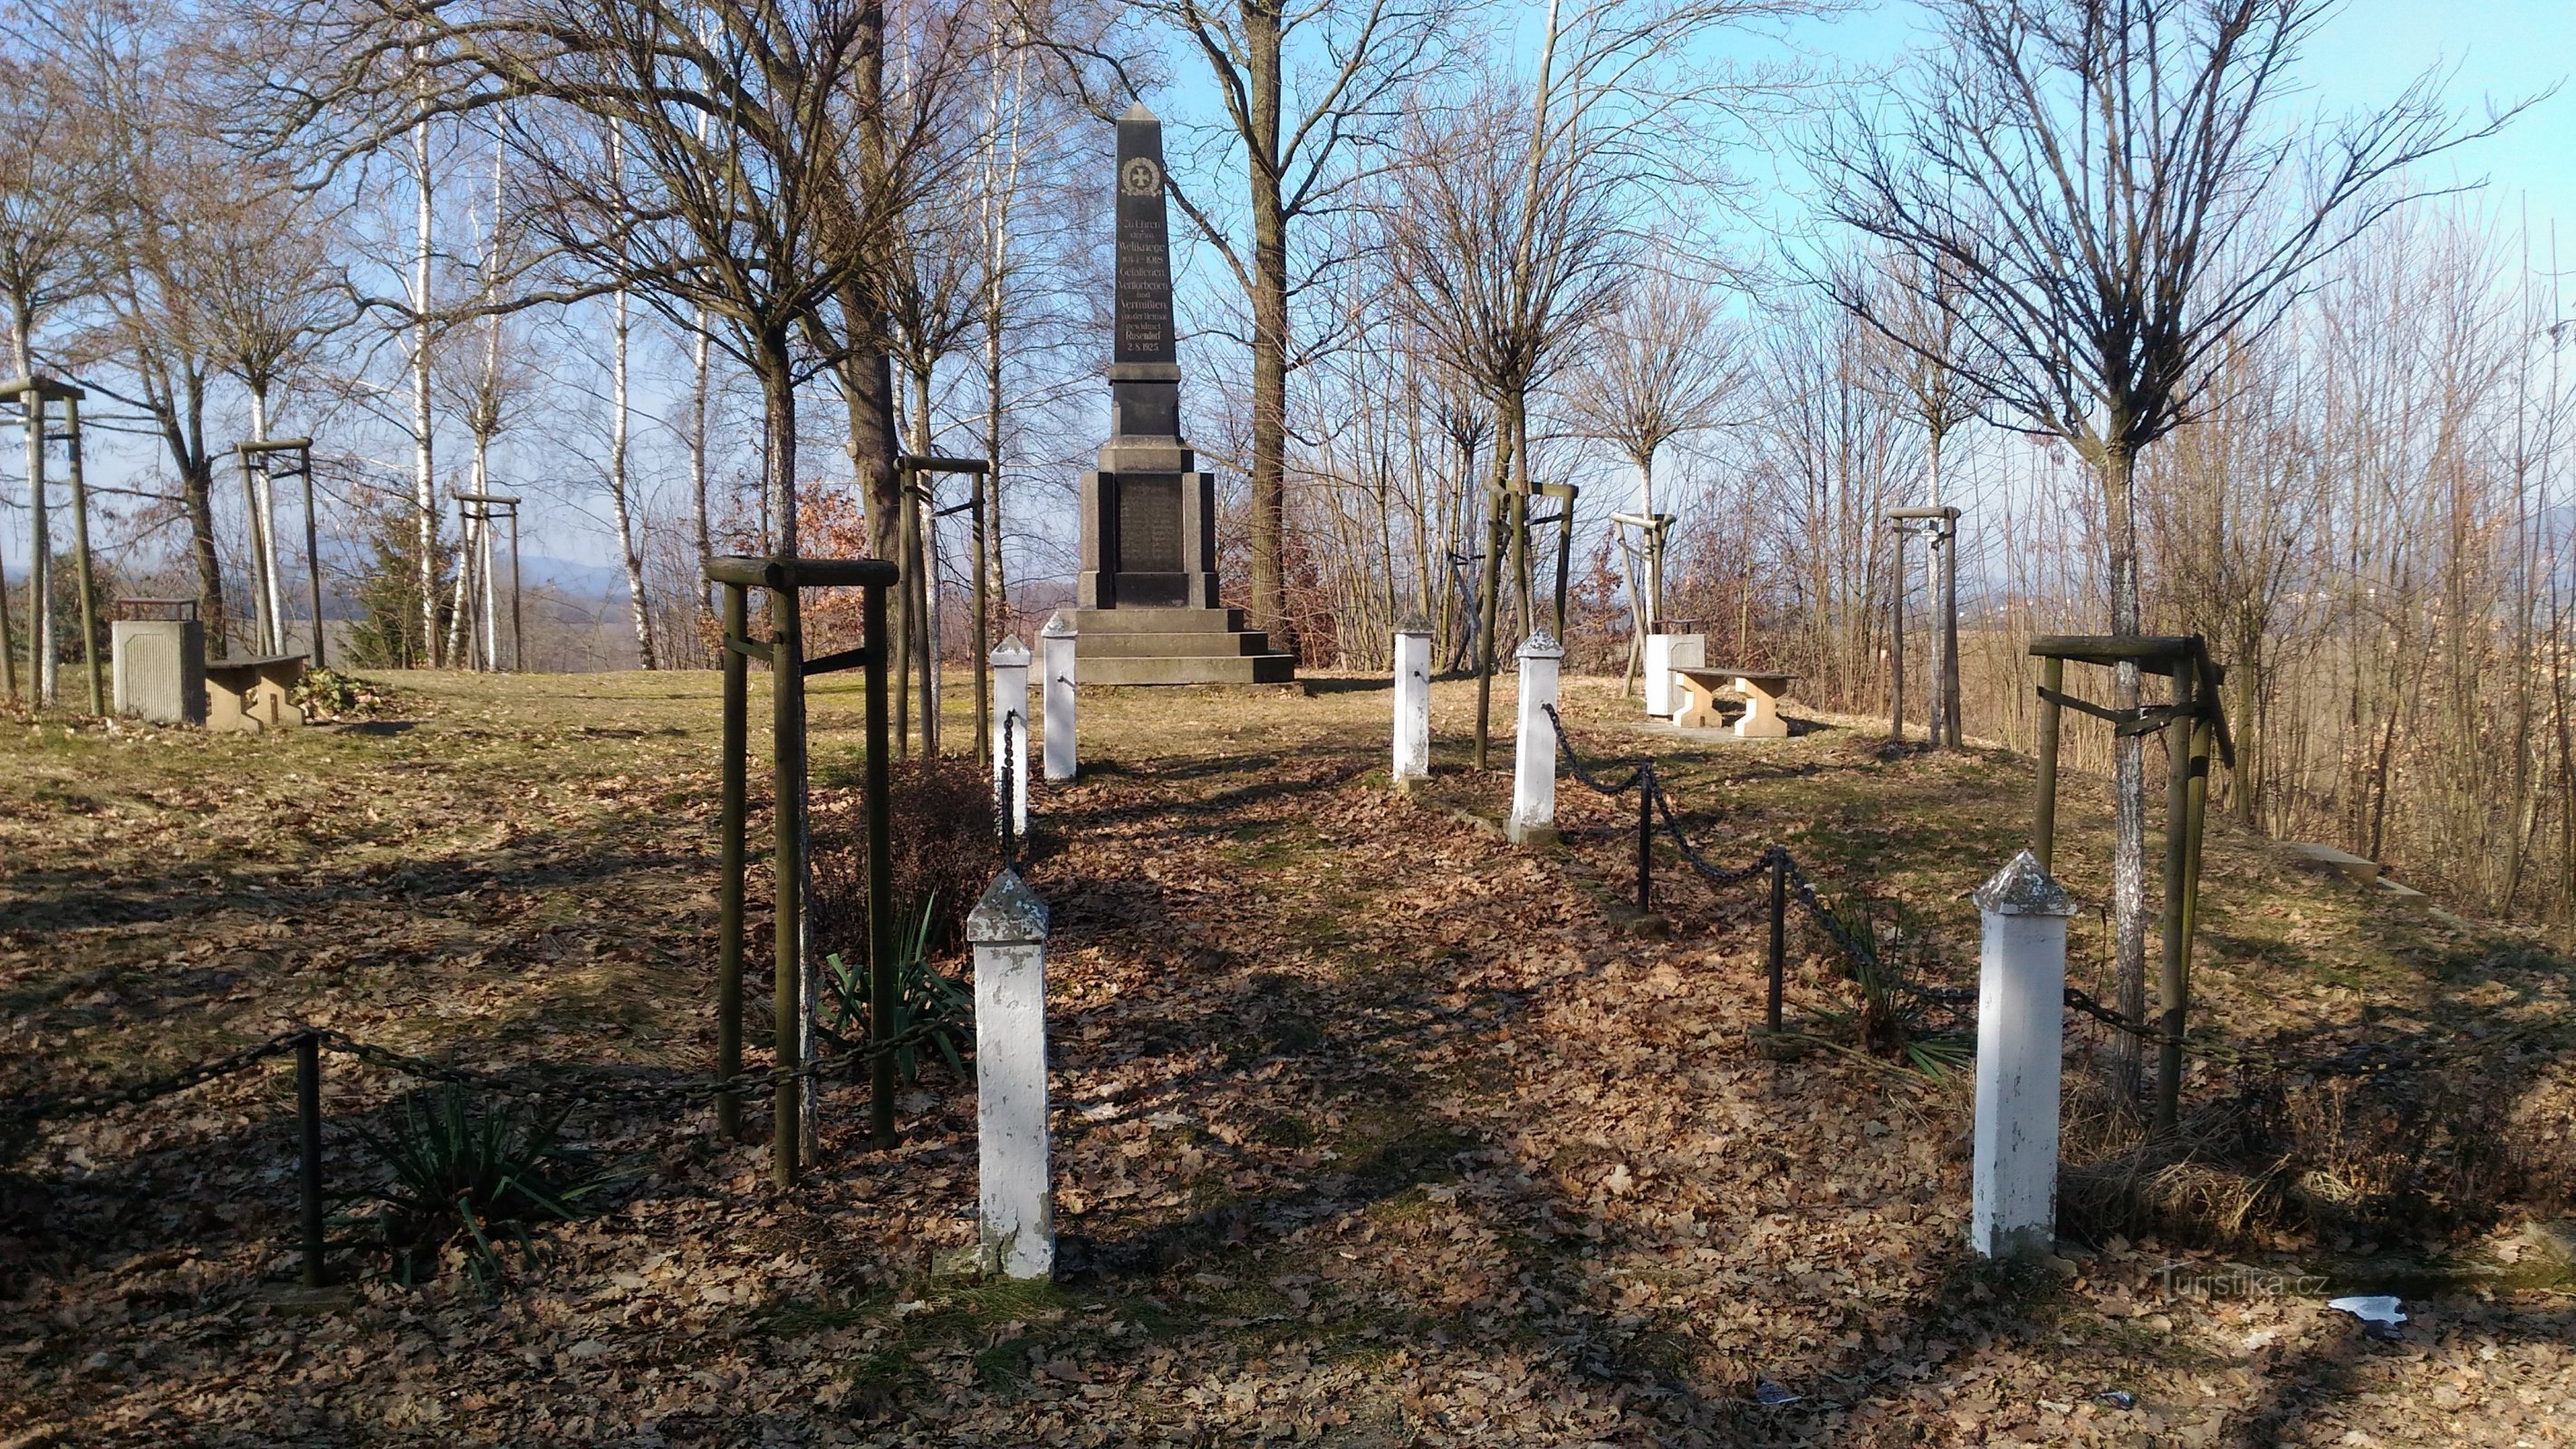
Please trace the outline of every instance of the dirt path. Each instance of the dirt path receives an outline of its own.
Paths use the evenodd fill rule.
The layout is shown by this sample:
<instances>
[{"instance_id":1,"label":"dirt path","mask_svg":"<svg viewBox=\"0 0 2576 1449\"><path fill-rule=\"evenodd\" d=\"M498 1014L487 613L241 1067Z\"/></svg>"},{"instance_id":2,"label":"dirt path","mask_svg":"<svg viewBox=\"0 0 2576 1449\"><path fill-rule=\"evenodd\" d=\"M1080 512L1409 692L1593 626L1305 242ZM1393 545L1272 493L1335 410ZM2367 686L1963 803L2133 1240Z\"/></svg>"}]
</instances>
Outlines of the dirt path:
<instances>
[{"instance_id":1,"label":"dirt path","mask_svg":"<svg viewBox=\"0 0 2576 1449\"><path fill-rule=\"evenodd\" d=\"M1031 1287L934 1278L931 1265L973 1236L973 1088L935 1068L901 1102L907 1140L890 1155L863 1150L864 1090L833 1089L822 1169L791 1197L769 1191L764 1150L715 1142L704 1117L591 1111L573 1129L638 1175L606 1210L541 1233L543 1264L489 1302L455 1272L420 1290L368 1280L345 1311L308 1319L261 1304L260 1285L291 1273L291 1107L281 1072L248 1075L50 1138L6 1186L0 1443L1038 1443L2055 1443L2548 1442L2576 1418L2564 1298L2513 1293L2422 1308L2404 1346L2368 1345L2309 1297L2167 1298L2159 1269L2216 1260L2117 1240L2051 1274L1981 1271L1964 1249L1963 1092L1829 1052L1773 1062L1747 1046L1760 1006L1758 896L1668 884L1669 940L1616 934L1582 877L1618 878L1620 817L1567 783L1565 856L1511 853L1460 816L1495 808L1499 783L1450 780L1419 802L1381 790L1385 694L1356 683L1323 691L1141 692L1085 698L1085 780L1040 791L1031 881L1054 910L1051 979L1064 1281ZM11 1092L142 1076L303 1019L476 1066L585 1061L680 1078L711 1061L712 680L418 681L411 726L265 739L0 737L0 968ZM2011 842L2021 777L2005 758L1883 762L1870 741L1831 731L1759 750L1674 759L1675 794L1730 861L1782 838L1833 888L1879 891L1926 939L1968 940L1962 892ZM2286 951L2393 999L2414 988L2388 921L2220 842L2213 878L2264 882L2266 911L2214 899L2213 1001L2260 997ZM417 1083L355 1070L333 1078L335 1123L373 1121ZM1597 689L1569 712L1603 751L1637 747ZM823 691L818 764L853 747L854 698ZM1457 764L1467 692L1441 687L1441 764ZM1837 988L1801 942L1800 1006L1829 1007ZM2301 991L2296 1007L2325 1021L2351 1004Z\"/></svg>"}]
</instances>

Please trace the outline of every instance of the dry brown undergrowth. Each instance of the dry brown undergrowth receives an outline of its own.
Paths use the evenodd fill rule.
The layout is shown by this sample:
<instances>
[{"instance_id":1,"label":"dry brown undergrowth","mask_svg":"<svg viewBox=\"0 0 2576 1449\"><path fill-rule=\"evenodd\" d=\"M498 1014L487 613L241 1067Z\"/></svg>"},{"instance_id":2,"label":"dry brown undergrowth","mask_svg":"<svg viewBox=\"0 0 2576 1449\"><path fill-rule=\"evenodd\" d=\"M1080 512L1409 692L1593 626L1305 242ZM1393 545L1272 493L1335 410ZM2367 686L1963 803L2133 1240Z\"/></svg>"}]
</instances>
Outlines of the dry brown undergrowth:
<instances>
[{"instance_id":1,"label":"dry brown undergrowth","mask_svg":"<svg viewBox=\"0 0 2576 1449\"><path fill-rule=\"evenodd\" d=\"M1620 819L1568 786L1566 856L1514 854L1440 810L1378 791L1385 694L1344 688L1086 696L1086 780L1043 792L1033 883L1051 901L1065 1282L1045 1288L930 1279L927 1265L971 1236L972 1089L934 1071L903 1104L907 1142L882 1157L861 1149L862 1089L834 1088L824 1169L790 1197L770 1192L761 1150L712 1143L704 1120L593 1113L575 1128L646 1174L615 1209L544 1233L544 1265L493 1304L453 1278L418 1292L365 1281L352 1308L310 1319L261 1305L259 1285L288 1271L290 1104L274 1071L58 1134L12 1183L0 1443L1235 1443L1272 1435L1344 1443L2546 1442L2576 1418L2565 1295L2514 1281L2423 1303L2403 1345L2370 1345L2307 1294L2172 1297L2225 1262L2155 1241L2104 1240L2058 1275L1981 1272L1963 1254L1962 1090L1826 1053L1773 1062L1746 1049L1760 1006L1758 897L1669 887L1670 939L1619 936L1578 877L1617 881ZM147 732L110 741L2 725L0 955L13 1093L137 1075L303 1019L486 1067L544 1058L694 1074L711 1058L712 690L707 679L613 676L521 681L421 678L417 725L246 741ZM2012 839L2024 776L2007 757L1899 758L1832 731L1774 747L1674 754L1674 791L1721 860L1784 839L1831 889L1865 890L1952 961L1971 959L1973 918L1960 898ZM2206 1008L2244 1033L2454 1032L2567 1005L2556 967L2506 960L2446 924L2402 920L2224 835L2212 849ZM1606 691L1580 685L1571 716L1604 753L1674 744L1624 733ZM380 1112L412 1084L334 1067L331 1109L347 1122ZM2564 1113L2564 1060L2541 1056L2492 1115ZM2223 1287L2279 1285L2314 1257L2255 1252ZM1841 990L1825 960L1805 951L1793 1001L1821 1011ZM850 747L856 699L822 692L823 753ZM1468 694L1441 686L1441 764L1455 767ZM2493 1258L2546 1262L2547 1234L2486 1237ZM2101 898L2084 850L2067 850L2071 884ZM1763 1381L1802 1397L1763 1408Z\"/></svg>"}]
</instances>

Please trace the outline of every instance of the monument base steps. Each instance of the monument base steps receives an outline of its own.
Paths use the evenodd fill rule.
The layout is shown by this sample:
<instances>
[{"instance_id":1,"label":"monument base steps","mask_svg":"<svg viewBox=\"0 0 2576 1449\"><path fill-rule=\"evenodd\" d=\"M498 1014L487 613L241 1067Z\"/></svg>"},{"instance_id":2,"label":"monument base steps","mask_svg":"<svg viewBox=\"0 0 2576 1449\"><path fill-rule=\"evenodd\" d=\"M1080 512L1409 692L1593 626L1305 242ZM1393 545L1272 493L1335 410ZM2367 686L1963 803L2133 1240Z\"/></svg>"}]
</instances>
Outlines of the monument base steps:
<instances>
[{"instance_id":1,"label":"monument base steps","mask_svg":"<svg viewBox=\"0 0 2576 1449\"><path fill-rule=\"evenodd\" d=\"M1078 678L1084 685L1171 685L1217 683L1286 683L1294 679L1294 661L1291 655L1271 650L1264 632L1245 629L1240 609L1129 607L1112 609L1070 611L1079 639Z\"/></svg>"}]
</instances>

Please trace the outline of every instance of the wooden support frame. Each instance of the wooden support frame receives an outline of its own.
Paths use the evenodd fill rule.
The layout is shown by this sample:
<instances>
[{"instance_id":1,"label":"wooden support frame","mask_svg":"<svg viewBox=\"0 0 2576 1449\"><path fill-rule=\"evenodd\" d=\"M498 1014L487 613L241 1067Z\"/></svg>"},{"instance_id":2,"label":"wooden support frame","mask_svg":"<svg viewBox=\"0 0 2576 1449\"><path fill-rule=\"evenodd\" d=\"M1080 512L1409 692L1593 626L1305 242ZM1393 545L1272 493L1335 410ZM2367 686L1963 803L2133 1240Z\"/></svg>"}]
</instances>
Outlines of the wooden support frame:
<instances>
[{"instance_id":1,"label":"wooden support frame","mask_svg":"<svg viewBox=\"0 0 2576 1449\"><path fill-rule=\"evenodd\" d=\"M513 496L472 493L453 494L480 557L476 562L483 575L483 596L477 605L485 631L487 666L498 670L497 649L488 646L493 625L491 592L493 563L491 529L494 522L506 520L509 526L511 652L511 673L525 670L519 532L521 498ZM470 527L475 524L483 525L478 532Z\"/></svg>"},{"instance_id":2,"label":"wooden support frame","mask_svg":"<svg viewBox=\"0 0 2576 1449\"><path fill-rule=\"evenodd\" d=\"M717 1078L728 1082L740 1074L748 748L748 662L757 657L773 667L775 876L773 1016L778 1077L773 1108L773 1181L782 1188L794 1185L804 1165L809 1095L801 1076L815 993L804 959L804 912L808 871L806 677L853 667L864 667L866 704L865 821L868 848L869 994L872 1035L883 1033L894 1018L897 991L892 893L885 590L900 583L899 570L890 562L723 556L709 560L704 577L721 587L723 629ZM863 644L857 649L809 661L803 655L801 592L821 586L863 589ZM880 1148L895 1143L893 1054L879 1054L871 1064L871 1135ZM756 588L770 592L771 639L749 638L749 591ZM728 1090L718 1097L719 1130L730 1136L740 1130L740 1096Z\"/></svg>"},{"instance_id":3,"label":"wooden support frame","mask_svg":"<svg viewBox=\"0 0 2576 1449\"><path fill-rule=\"evenodd\" d=\"M1959 747L1961 703L1957 635L1956 542L1959 508L1943 505L1894 508L1887 514L1896 537L1894 590L1892 595L1891 652L1892 691L1891 739L1903 740L1904 674L1904 608L1909 579L1905 562L1905 540L1912 535L1923 535L1940 558L1938 597L1932 600L1934 636L1930 648L1936 652L1933 696L1927 704L1927 742L1935 747Z\"/></svg>"},{"instance_id":4,"label":"wooden support frame","mask_svg":"<svg viewBox=\"0 0 2576 1449\"><path fill-rule=\"evenodd\" d=\"M311 461L312 438L295 438L237 443L234 448L247 490L255 473L260 481L262 508L256 509L253 521L259 567L263 574L254 598L265 628L278 649L284 649L283 620L268 620L267 573L275 564L273 490L281 473L297 477L301 483L309 603L313 632L310 660L316 668L327 666L323 616L323 588L319 570L318 532ZM290 453L294 461L281 468L276 459Z\"/></svg>"},{"instance_id":5,"label":"wooden support frame","mask_svg":"<svg viewBox=\"0 0 2576 1449\"><path fill-rule=\"evenodd\" d=\"M89 544L89 516L84 474L80 405L85 389L39 373L0 385L0 402L18 400L26 410L26 444L37 557L31 560L31 602L34 613L30 633L31 696L38 704L49 703L44 667L46 637L51 631L50 532L45 523L43 452L50 401L63 404L64 432L58 437L67 443L68 479L73 505L75 570L91 715L106 715L103 663L97 641L95 587ZM0 657L9 650L5 609L0 607ZM7 682L15 693L14 676Z\"/></svg>"},{"instance_id":6,"label":"wooden support frame","mask_svg":"<svg viewBox=\"0 0 2576 1449\"><path fill-rule=\"evenodd\" d=\"M2031 847L2044 874L2053 862L2061 719L2064 708L2103 719L2124 735L2166 730L2169 751L2158 1002L2159 1068L2154 1105L2154 1127L2168 1131L2178 1116L2183 1040L2187 1023L2190 967L2212 751L2232 770L2233 750L2220 694L2225 671L2209 658L2204 638L2192 636L2041 636L2032 640L2028 653L2042 661L2040 733ZM2097 705L2064 692L2064 665L2070 661L2107 668L2133 662L2142 673L2170 677L2174 686L2169 704L2122 711Z\"/></svg>"},{"instance_id":7,"label":"wooden support frame","mask_svg":"<svg viewBox=\"0 0 2576 1449\"><path fill-rule=\"evenodd\" d=\"M991 624L990 580L992 571L986 535L986 485L980 481L971 489L967 504L938 509L931 485L917 481L925 475L954 474L986 479L992 470L986 459L905 453L897 459L900 490L907 512L926 507L911 528L926 540L924 568L907 583L907 597L916 599L926 621L931 615L930 602L935 596L936 520L963 511L970 513L976 543L972 654L975 663L974 731L979 765L989 765L990 682L981 662L989 651ZM922 707L925 755L938 753L938 631L925 625L926 657L923 661Z\"/></svg>"}]
</instances>

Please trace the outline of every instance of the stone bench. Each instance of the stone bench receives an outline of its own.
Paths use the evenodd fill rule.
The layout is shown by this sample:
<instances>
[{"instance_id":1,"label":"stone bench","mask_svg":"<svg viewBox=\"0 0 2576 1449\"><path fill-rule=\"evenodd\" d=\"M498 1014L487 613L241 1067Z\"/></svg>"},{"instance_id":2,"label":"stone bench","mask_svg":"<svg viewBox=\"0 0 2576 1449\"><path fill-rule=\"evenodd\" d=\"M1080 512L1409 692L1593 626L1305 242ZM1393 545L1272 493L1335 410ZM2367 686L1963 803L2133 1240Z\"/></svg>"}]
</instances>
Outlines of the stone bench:
<instances>
[{"instance_id":1,"label":"stone bench","mask_svg":"<svg viewBox=\"0 0 2576 1449\"><path fill-rule=\"evenodd\" d=\"M1778 701L1795 675L1773 671L1705 667L1676 669L1674 673L1689 697L1672 717L1676 727L1713 729L1722 724L1718 696L1723 693L1741 695L1746 707L1732 729L1737 738L1787 738L1788 729L1778 710Z\"/></svg>"},{"instance_id":2,"label":"stone bench","mask_svg":"<svg viewBox=\"0 0 2576 1449\"><path fill-rule=\"evenodd\" d=\"M305 722L300 709L292 702L292 692L305 673L306 655L284 655L272 657L210 661L204 668L208 706L206 726L211 731L259 731L300 726Z\"/></svg>"}]
</instances>

